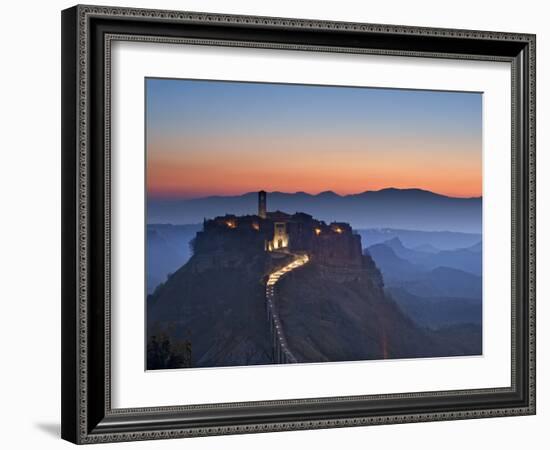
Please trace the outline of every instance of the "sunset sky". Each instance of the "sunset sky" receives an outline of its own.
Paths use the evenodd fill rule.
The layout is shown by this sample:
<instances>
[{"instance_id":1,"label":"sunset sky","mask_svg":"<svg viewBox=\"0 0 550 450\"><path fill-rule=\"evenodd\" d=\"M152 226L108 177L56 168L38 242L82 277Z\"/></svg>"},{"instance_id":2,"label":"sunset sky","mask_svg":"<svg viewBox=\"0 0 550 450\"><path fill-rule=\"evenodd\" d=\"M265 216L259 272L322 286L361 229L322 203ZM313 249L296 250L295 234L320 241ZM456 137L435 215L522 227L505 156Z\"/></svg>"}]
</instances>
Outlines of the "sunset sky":
<instances>
[{"instance_id":1,"label":"sunset sky","mask_svg":"<svg viewBox=\"0 0 550 450\"><path fill-rule=\"evenodd\" d=\"M481 196L482 189L482 94L470 93L253 83L184 80L146 79L146 117L147 187L149 196L191 198L213 195L234 195L259 190L289 192L304 191L313 194L330 190L342 195L386 188L419 188L451 196L464 197Z\"/></svg>"}]
</instances>

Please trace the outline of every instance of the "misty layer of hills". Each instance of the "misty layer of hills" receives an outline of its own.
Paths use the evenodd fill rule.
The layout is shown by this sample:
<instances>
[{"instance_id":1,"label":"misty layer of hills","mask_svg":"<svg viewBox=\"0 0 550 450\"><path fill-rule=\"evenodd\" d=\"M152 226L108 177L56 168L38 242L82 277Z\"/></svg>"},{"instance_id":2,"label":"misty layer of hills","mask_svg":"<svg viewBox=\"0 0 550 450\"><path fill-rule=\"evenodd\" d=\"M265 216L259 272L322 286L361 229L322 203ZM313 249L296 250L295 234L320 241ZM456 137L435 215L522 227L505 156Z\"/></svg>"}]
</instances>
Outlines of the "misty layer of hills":
<instances>
[{"instance_id":1,"label":"misty layer of hills","mask_svg":"<svg viewBox=\"0 0 550 450\"><path fill-rule=\"evenodd\" d=\"M405 247L398 236L389 240L369 246L365 251L372 256L383 275L386 290L405 312L418 324L433 329L449 326L466 325L480 328L482 319L482 249L481 240L469 247L435 251L435 247L421 245L414 249Z\"/></svg>"},{"instance_id":2,"label":"misty layer of hills","mask_svg":"<svg viewBox=\"0 0 550 450\"><path fill-rule=\"evenodd\" d=\"M147 226L146 247L146 275L147 293L150 294L160 284L165 281L169 274L174 272L186 263L192 254L190 246L190 242L202 226L198 225L182 225L156 224Z\"/></svg>"},{"instance_id":3,"label":"misty layer of hills","mask_svg":"<svg viewBox=\"0 0 550 450\"><path fill-rule=\"evenodd\" d=\"M390 188L381 190L342 196L330 191L314 195L302 192L294 193L273 192L268 194L270 211L280 210L291 214L296 212L305 211L317 219L329 222L338 221L349 223L354 229L381 228L388 228L418 230L444 230L469 233L481 233L482 198L460 198L450 197L419 189L400 189ZM257 192L253 192L236 196L215 196L192 199L166 199L148 198L147 223L197 224L202 222L204 218L211 218L229 213L237 215L256 214Z\"/></svg>"}]
</instances>

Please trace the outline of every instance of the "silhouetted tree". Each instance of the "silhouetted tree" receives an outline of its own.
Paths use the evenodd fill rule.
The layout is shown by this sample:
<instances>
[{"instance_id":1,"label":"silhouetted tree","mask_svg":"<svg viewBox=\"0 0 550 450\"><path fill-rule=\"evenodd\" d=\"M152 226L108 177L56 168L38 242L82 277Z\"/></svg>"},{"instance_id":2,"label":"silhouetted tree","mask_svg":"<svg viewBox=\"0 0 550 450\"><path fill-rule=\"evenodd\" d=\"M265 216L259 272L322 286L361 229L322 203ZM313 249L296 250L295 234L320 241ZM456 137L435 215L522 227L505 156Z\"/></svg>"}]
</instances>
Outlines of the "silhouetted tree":
<instances>
[{"instance_id":1,"label":"silhouetted tree","mask_svg":"<svg viewBox=\"0 0 550 450\"><path fill-rule=\"evenodd\" d=\"M171 341L169 337L163 333L159 333L149 338L147 346L147 368L151 370L154 369L166 369L192 367L192 349L191 342L186 340L182 341L175 340Z\"/></svg>"}]
</instances>

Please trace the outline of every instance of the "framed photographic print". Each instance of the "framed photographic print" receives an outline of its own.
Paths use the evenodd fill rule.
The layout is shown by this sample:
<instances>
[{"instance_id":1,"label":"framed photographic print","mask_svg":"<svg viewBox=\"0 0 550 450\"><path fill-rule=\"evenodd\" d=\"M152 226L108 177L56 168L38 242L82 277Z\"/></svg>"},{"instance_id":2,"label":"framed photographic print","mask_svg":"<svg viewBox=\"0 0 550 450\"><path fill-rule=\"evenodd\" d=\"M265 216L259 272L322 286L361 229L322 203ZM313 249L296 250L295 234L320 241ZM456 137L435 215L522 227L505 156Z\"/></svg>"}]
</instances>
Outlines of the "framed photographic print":
<instances>
[{"instance_id":1,"label":"framed photographic print","mask_svg":"<svg viewBox=\"0 0 550 450\"><path fill-rule=\"evenodd\" d=\"M88 443L535 414L535 35L89 6L76 6L62 12L62 189L63 193L62 344L62 437L76 443Z\"/></svg>"}]
</instances>

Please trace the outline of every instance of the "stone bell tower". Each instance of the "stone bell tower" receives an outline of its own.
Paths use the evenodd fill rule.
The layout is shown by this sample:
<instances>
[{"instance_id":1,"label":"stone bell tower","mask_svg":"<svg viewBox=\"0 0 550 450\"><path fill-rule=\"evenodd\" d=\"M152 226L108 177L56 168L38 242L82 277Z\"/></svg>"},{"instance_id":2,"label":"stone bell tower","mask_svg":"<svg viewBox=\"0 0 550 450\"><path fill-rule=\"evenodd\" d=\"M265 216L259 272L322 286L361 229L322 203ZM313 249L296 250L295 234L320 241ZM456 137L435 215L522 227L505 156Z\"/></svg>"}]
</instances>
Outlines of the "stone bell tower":
<instances>
[{"instance_id":1,"label":"stone bell tower","mask_svg":"<svg viewBox=\"0 0 550 450\"><path fill-rule=\"evenodd\" d=\"M267 217L266 196L267 196L266 192L262 190L258 192L258 215L259 217L264 219Z\"/></svg>"}]
</instances>

